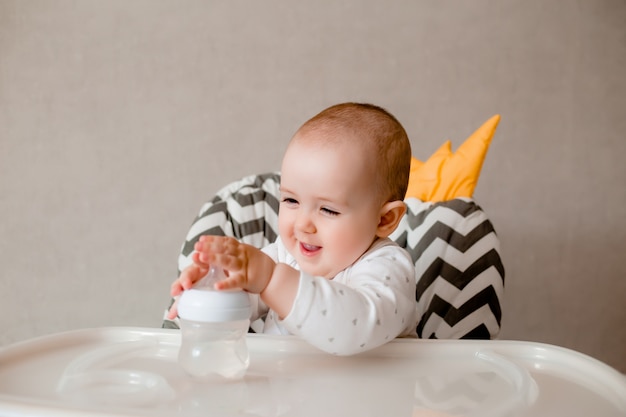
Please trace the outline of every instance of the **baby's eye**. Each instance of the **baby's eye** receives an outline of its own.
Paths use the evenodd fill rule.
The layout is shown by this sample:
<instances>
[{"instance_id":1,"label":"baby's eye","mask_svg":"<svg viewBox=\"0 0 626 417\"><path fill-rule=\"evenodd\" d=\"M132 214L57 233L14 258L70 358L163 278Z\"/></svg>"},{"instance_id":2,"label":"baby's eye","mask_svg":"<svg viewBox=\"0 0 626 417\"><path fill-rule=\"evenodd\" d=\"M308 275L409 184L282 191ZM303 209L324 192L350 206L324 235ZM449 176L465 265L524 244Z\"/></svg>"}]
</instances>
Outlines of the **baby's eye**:
<instances>
[{"instance_id":1,"label":"baby's eye","mask_svg":"<svg viewBox=\"0 0 626 417\"><path fill-rule=\"evenodd\" d=\"M340 213L334 210L327 208L322 208L321 211L326 214L332 216L336 216L340 214Z\"/></svg>"},{"instance_id":2,"label":"baby's eye","mask_svg":"<svg viewBox=\"0 0 626 417\"><path fill-rule=\"evenodd\" d=\"M297 205L298 203L297 199L286 197L284 198L280 201L289 205Z\"/></svg>"}]
</instances>

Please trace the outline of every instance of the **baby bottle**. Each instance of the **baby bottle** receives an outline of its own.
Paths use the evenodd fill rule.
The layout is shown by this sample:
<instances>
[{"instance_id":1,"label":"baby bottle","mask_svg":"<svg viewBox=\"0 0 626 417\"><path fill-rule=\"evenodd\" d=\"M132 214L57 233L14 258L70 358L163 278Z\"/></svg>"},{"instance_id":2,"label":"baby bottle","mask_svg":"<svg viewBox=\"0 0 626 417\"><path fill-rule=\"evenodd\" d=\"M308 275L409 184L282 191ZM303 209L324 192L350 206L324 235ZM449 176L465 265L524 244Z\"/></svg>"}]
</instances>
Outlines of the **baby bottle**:
<instances>
[{"instance_id":1,"label":"baby bottle","mask_svg":"<svg viewBox=\"0 0 626 417\"><path fill-rule=\"evenodd\" d=\"M178 312L182 337L178 360L180 365L188 374L200 379L210 379L217 377L236 379L243 377L249 365L249 355L246 343L246 336L250 323L250 301L247 293L241 290L228 290L218 291L214 289L214 283L226 277L221 269L211 267L207 275L192 288L183 292L178 301Z\"/></svg>"}]
</instances>

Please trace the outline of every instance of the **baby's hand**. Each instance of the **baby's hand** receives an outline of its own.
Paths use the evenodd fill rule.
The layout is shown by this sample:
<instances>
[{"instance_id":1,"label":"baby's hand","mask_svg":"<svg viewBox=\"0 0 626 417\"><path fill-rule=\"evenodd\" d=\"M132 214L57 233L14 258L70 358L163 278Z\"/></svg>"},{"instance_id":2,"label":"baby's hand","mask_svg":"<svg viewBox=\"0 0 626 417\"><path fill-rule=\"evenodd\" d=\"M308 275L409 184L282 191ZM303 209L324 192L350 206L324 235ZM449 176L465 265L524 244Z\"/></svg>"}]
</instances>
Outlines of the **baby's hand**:
<instances>
[{"instance_id":1,"label":"baby's hand","mask_svg":"<svg viewBox=\"0 0 626 417\"><path fill-rule=\"evenodd\" d=\"M198 265L194 263L183 270L178 278L172 283L170 293L173 297L177 298L184 290L190 289L195 283L206 275L208 271L208 267ZM176 299L168 311L167 318L171 320L177 316L177 309L178 299Z\"/></svg>"},{"instance_id":2,"label":"baby's hand","mask_svg":"<svg viewBox=\"0 0 626 417\"><path fill-rule=\"evenodd\" d=\"M240 288L252 293L260 293L266 288L274 272L275 264L271 258L260 250L250 245L244 244L233 238L220 236L202 236L195 245L195 252L192 257L197 268L206 274L209 265L220 267L226 271L227 278L216 284L216 289L221 290L236 288ZM186 278L194 282L201 277L196 279L195 272L190 272ZM185 284L189 281L181 281L181 285L186 289Z\"/></svg>"},{"instance_id":3,"label":"baby's hand","mask_svg":"<svg viewBox=\"0 0 626 417\"><path fill-rule=\"evenodd\" d=\"M216 266L225 270L227 278L216 284L216 290L222 290L240 288L252 293L261 293L267 286L272 276L276 264L270 257L255 247L242 243L231 237L215 236L201 236L194 247L195 251L192 255L193 264L184 269L177 280L171 285L171 295L176 298L184 291L192 288L194 284L205 276L208 272L210 265ZM170 308L167 317L173 320L177 315L177 308L178 300L176 300Z\"/></svg>"}]
</instances>

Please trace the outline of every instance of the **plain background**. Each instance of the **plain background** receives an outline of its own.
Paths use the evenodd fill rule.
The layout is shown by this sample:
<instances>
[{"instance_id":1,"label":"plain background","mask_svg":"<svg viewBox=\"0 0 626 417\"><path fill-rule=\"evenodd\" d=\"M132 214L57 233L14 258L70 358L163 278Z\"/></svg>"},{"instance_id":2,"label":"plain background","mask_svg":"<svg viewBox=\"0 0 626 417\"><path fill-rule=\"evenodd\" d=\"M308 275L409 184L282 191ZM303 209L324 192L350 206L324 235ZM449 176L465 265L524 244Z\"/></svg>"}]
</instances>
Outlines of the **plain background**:
<instances>
[{"instance_id":1,"label":"plain background","mask_svg":"<svg viewBox=\"0 0 626 417\"><path fill-rule=\"evenodd\" d=\"M506 295L501 338L540 341L579 350L626 372L626 78L626 3L622 0L566 1L521 0L425 1L237 1L98 0L0 1L0 345L69 329L102 326L160 326L182 241L201 204L224 185L245 175L277 170L287 141L302 122L329 105L345 101L371 102L387 108L403 123L411 138L414 156L424 160L448 138L455 149L490 116L503 115L486 160L474 197L491 218L500 237L506 273Z\"/></svg>"}]
</instances>

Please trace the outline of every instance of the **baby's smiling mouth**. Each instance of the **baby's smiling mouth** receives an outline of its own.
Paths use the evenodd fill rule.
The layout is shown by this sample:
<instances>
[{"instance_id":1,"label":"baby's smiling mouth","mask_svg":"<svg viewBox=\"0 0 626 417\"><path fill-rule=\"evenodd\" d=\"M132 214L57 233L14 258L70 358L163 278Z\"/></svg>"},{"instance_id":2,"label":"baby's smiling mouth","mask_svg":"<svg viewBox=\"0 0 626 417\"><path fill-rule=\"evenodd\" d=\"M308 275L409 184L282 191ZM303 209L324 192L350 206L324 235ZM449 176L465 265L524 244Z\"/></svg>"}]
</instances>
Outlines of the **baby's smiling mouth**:
<instances>
[{"instance_id":1,"label":"baby's smiling mouth","mask_svg":"<svg viewBox=\"0 0 626 417\"><path fill-rule=\"evenodd\" d=\"M319 251L322 247L320 246L312 245L301 242L300 241L300 246L301 252L305 255L313 255Z\"/></svg>"}]
</instances>

